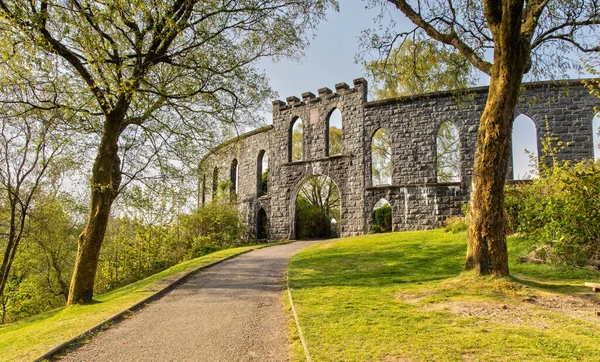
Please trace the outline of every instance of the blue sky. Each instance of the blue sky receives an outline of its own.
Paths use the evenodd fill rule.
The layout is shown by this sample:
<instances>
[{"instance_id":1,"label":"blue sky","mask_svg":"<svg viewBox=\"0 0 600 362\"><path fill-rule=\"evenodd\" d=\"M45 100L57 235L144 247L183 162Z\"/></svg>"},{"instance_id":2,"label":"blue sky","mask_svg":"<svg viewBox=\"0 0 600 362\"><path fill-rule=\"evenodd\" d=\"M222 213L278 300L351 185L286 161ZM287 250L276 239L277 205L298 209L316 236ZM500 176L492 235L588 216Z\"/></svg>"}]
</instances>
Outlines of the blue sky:
<instances>
[{"instance_id":1,"label":"blue sky","mask_svg":"<svg viewBox=\"0 0 600 362\"><path fill-rule=\"evenodd\" d=\"M279 93L279 99L285 100L287 96L295 96L300 97L303 92L310 91L316 94L318 88L325 87L333 88L336 83L345 82L352 86L353 79L362 77L366 77L362 65L355 62L355 58L358 53L365 50L359 48L359 38L363 30L377 27L375 20L381 13L380 8L366 8L367 3L363 1L351 0L340 0L340 12L328 10L327 19L320 24L315 31L315 37L305 52L304 56L293 59L288 59L278 62L264 60L259 67L264 69L270 79L272 88ZM527 121L520 121L515 123L515 137L513 141L513 152L515 156L515 176L530 173L529 158L523 149L535 150L535 131ZM411 29L411 23L401 15L399 11L389 7L384 16L384 23L389 24L390 20L395 22L395 29L401 31ZM487 77L481 73L479 76L481 85L487 85ZM267 117L268 124L272 122L270 113Z\"/></svg>"}]
</instances>

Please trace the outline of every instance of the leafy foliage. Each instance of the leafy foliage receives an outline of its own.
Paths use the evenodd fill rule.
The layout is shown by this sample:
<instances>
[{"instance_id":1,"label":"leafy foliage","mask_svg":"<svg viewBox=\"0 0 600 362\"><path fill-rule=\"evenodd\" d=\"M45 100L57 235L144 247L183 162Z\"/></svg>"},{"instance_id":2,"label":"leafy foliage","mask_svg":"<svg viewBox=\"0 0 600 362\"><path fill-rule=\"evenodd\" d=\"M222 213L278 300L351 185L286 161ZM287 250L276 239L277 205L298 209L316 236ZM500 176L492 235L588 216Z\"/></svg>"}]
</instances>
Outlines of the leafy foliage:
<instances>
[{"instance_id":1,"label":"leafy foliage","mask_svg":"<svg viewBox=\"0 0 600 362\"><path fill-rule=\"evenodd\" d=\"M340 196L339 189L329 177L321 175L312 177L304 182L301 186L296 201L296 239L339 237L340 208Z\"/></svg>"},{"instance_id":2,"label":"leafy foliage","mask_svg":"<svg viewBox=\"0 0 600 362\"><path fill-rule=\"evenodd\" d=\"M304 239L325 238L334 236L332 228L331 218L317 205L313 204L304 198L298 198L296 202L296 221L295 225L296 235L296 239Z\"/></svg>"},{"instance_id":3,"label":"leafy foliage","mask_svg":"<svg viewBox=\"0 0 600 362\"><path fill-rule=\"evenodd\" d=\"M583 161L574 165L556 165L543 171L540 179L535 179L530 183L506 189L506 207L510 229L529 235L540 244L549 246L551 251L547 261L567 264L573 266L600 265L600 162Z\"/></svg>"},{"instance_id":4,"label":"leafy foliage","mask_svg":"<svg viewBox=\"0 0 600 362\"><path fill-rule=\"evenodd\" d=\"M398 46L393 49L382 59L364 62L364 66L367 72L373 80L374 90L377 99L396 98L396 97L448 90L466 88L474 84L475 80L470 63L454 49L440 46L438 42L430 40L416 40L406 39Z\"/></svg>"},{"instance_id":5,"label":"leafy foliage","mask_svg":"<svg viewBox=\"0 0 600 362\"><path fill-rule=\"evenodd\" d=\"M372 182L373 186L380 185L390 185L392 182L392 174L393 170L392 159L391 134L386 128L379 128L372 137L371 147L372 163Z\"/></svg>"},{"instance_id":6,"label":"leafy foliage","mask_svg":"<svg viewBox=\"0 0 600 362\"><path fill-rule=\"evenodd\" d=\"M387 204L378 208L373 211L373 222L372 231L375 233L388 232L392 230L392 210L391 205Z\"/></svg>"},{"instance_id":7,"label":"leafy foliage","mask_svg":"<svg viewBox=\"0 0 600 362\"><path fill-rule=\"evenodd\" d=\"M295 121L292 129L291 142L291 161L301 161L303 158L303 124L301 118Z\"/></svg>"},{"instance_id":8,"label":"leafy foliage","mask_svg":"<svg viewBox=\"0 0 600 362\"><path fill-rule=\"evenodd\" d=\"M342 136L342 129L335 126L329 126L329 154L330 156L342 154L343 149Z\"/></svg>"},{"instance_id":9,"label":"leafy foliage","mask_svg":"<svg viewBox=\"0 0 600 362\"><path fill-rule=\"evenodd\" d=\"M440 126L436 138L436 151L437 155L436 159L437 165L437 176L438 182L456 182L460 181L460 159L459 136L457 127L450 121L444 121Z\"/></svg>"}]
</instances>

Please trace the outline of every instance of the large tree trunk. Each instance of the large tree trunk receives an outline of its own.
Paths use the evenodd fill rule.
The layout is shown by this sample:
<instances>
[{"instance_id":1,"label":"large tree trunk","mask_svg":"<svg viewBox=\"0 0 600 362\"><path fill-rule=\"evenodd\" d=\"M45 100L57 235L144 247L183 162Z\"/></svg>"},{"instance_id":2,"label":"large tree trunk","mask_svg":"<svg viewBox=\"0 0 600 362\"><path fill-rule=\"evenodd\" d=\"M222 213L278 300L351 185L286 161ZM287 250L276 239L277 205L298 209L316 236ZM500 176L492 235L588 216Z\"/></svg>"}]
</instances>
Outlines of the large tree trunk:
<instances>
[{"instance_id":1,"label":"large tree trunk","mask_svg":"<svg viewBox=\"0 0 600 362\"><path fill-rule=\"evenodd\" d=\"M475 269L479 275L507 276L509 272L506 239L506 217L504 207L504 188L510 150L514 111L518 98L523 75L529 61L527 45L512 47L502 45L519 43L499 40L500 45L496 47L487 102L480 121L473 172L468 247L466 265L466 270Z\"/></svg>"},{"instance_id":2,"label":"large tree trunk","mask_svg":"<svg viewBox=\"0 0 600 362\"><path fill-rule=\"evenodd\" d=\"M120 133L120 121L113 119L109 116L106 121L104 131L92 171L91 188L91 197L90 210L87 224L78 239L78 252L69 291L67 305L92 301L94 283L99 259L100 249L103 241L109 218L111 207L120 183L120 176L118 150L117 144Z\"/></svg>"}]
</instances>

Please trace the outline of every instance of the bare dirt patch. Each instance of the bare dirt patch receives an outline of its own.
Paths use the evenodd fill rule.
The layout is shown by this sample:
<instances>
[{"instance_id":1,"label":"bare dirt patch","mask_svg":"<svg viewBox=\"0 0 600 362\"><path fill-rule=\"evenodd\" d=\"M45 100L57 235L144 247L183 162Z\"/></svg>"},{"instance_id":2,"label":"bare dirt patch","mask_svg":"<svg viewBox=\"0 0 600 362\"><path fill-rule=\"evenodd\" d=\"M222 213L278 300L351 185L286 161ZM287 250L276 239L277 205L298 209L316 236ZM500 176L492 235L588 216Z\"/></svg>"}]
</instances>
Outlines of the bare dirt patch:
<instances>
[{"instance_id":1,"label":"bare dirt patch","mask_svg":"<svg viewBox=\"0 0 600 362\"><path fill-rule=\"evenodd\" d=\"M600 325L600 318L597 314L600 310L600 299L593 294L567 295L551 294L547 295L531 295L520 300L514 299L506 303L495 301L454 300L423 305L423 309L427 311L443 310L462 317L480 317L483 322L493 322L517 325L525 324L544 329L548 327L544 322L545 312L549 310L563 314L567 316Z\"/></svg>"}]
</instances>

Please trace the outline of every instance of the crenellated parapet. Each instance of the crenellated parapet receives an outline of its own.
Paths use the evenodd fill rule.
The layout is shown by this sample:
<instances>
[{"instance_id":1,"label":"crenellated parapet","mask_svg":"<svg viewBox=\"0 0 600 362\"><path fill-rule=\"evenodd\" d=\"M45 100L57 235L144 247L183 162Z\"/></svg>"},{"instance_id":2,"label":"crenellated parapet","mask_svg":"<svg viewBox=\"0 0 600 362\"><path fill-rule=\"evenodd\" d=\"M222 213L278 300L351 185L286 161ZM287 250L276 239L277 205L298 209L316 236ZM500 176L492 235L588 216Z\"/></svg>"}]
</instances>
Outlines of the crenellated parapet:
<instances>
[{"instance_id":1,"label":"crenellated parapet","mask_svg":"<svg viewBox=\"0 0 600 362\"><path fill-rule=\"evenodd\" d=\"M353 81L354 88L350 88L348 84L344 82L338 83L335 86L335 92L326 87L320 88L318 90L318 96L309 91L305 92L301 94L301 99L296 96L291 96L287 97L285 102L281 100L273 100L272 105L274 111L284 111L295 107L299 107L313 104L318 102L330 100L333 98L342 96L353 93L359 94L365 103L367 100L367 81L363 78L358 78Z\"/></svg>"}]
</instances>

